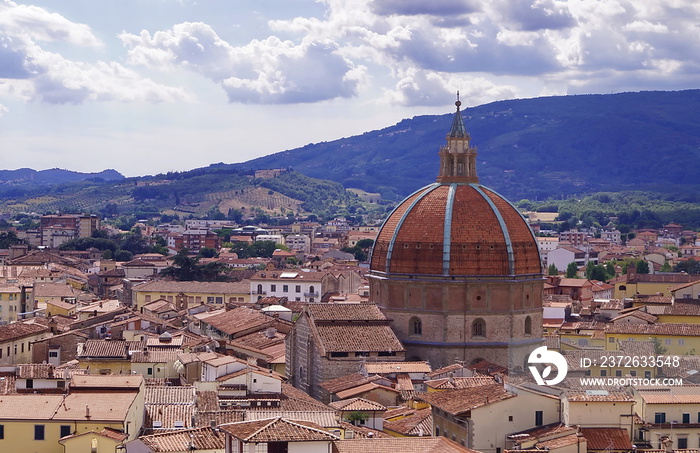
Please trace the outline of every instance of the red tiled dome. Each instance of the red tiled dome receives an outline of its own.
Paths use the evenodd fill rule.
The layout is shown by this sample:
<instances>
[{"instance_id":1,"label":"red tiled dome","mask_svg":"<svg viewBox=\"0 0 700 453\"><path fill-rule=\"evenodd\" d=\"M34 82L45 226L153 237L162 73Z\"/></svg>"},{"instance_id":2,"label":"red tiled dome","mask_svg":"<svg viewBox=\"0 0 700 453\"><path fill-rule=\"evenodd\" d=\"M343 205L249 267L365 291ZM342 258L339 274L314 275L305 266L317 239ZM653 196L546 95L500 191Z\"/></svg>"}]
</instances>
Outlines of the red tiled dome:
<instances>
[{"instance_id":1,"label":"red tiled dome","mask_svg":"<svg viewBox=\"0 0 700 453\"><path fill-rule=\"evenodd\" d=\"M541 266L537 242L529 227L518 211L503 198L491 190L476 183L435 183L417 191L400 203L384 223L375 243L370 266L373 273L452 276L500 276L541 274Z\"/></svg>"}]
</instances>

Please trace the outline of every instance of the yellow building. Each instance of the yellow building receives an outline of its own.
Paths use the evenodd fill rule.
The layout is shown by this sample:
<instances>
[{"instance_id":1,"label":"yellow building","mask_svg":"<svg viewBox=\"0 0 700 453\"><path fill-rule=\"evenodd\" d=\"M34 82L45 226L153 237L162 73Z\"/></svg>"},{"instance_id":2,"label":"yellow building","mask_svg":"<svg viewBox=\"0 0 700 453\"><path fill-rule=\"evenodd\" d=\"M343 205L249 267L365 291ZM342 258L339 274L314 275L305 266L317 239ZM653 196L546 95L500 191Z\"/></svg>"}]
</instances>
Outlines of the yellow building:
<instances>
[{"instance_id":1,"label":"yellow building","mask_svg":"<svg viewBox=\"0 0 700 453\"><path fill-rule=\"evenodd\" d=\"M34 342L48 338L52 336L49 328L40 324L28 322L16 322L6 325L0 326L0 365L12 365L20 363L31 363L32 359L31 347Z\"/></svg>"},{"instance_id":2,"label":"yellow building","mask_svg":"<svg viewBox=\"0 0 700 453\"><path fill-rule=\"evenodd\" d=\"M671 289L683 284L698 280L696 276L684 274L638 274L632 270L632 265L627 272L629 273L619 276L609 282L615 286L613 298L620 300L627 298L632 298L638 295L658 295L671 297Z\"/></svg>"},{"instance_id":3,"label":"yellow building","mask_svg":"<svg viewBox=\"0 0 700 453\"><path fill-rule=\"evenodd\" d=\"M71 380L70 393L57 395L51 394L18 394L4 395L0 402L0 451L16 453L64 453L64 446L58 440L67 436L91 432L102 432L106 427L125 434L125 439L135 439L143 425L144 411L143 380L141 376L112 377L96 380L101 376L76 376Z\"/></svg>"},{"instance_id":4,"label":"yellow building","mask_svg":"<svg viewBox=\"0 0 700 453\"><path fill-rule=\"evenodd\" d=\"M117 430L106 428L99 432L93 431L78 434L70 435L59 440L59 443L65 447L64 453L82 453L90 451L101 452L114 452L118 451L128 437L127 435Z\"/></svg>"},{"instance_id":5,"label":"yellow building","mask_svg":"<svg viewBox=\"0 0 700 453\"><path fill-rule=\"evenodd\" d=\"M664 355L695 355L700 349L700 324L686 324L670 323L668 324L630 324L608 325L605 331L605 344L606 350L618 350L620 342L627 340L639 342L657 341L659 345L663 350ZM656 350L657 356L660 351Z\"/></svg>"},{"instance_id":6,"label":"yellow building","mask_svg":"<svg viewBox=\"0 0 700 453\"><path fill-rule=\"evenodd\" d=\"M11 322L17 320L17 314L20 310L21 288L17 285L5 285L0 287L0 321Z\"/></svg>"},{"instance_id":7,"label":"yellow building","mask_svg":"<svg viewBox=\"0 0 700 453\"><path fill-rule=\"evenodd\" d=\"M114 375L130 375L132 369L130 347L138 347L133 344L138 342L130 342L122 340L88 340L78 350L77 358L81 369L88 370L89 374ZM140 350L144 346L138 346Z\"/></svg>"},{"instance_id":8,"label":"yellow building","mask_svg":"<svg viewBox=\"0 0 700 453\"><path fill-rule=\"evenodd\" d=\"M70 317L75 316L77 307L76 304L68 302L58 299L50 299L46 301L46 316L49 317L57 315L61 316Z\"/></svg>"},{"instance_id":9,"label":"yellow building","mask_svg":"<svg viewBox=\"0 0 700 453\"><path fill-rule=\"evenodd\" d=\"M694 392L692 388L672 387L666 393L637 391L635 397L638 403L637 409L642 420L647 423L643 426L638 426L635 437L644 440L653 448L663 449L668 446L672 446L674 450L700 449L700 395L694 394L685 394Z\"/></svg>"},{"instance_id":10,"label":"yellow building","mask_svg":"<svg viewBox=\"0 0 700 453\"><path fill-rule=\"evenodd\" d=\"M223 307L224 303L246 302L250 299L250 283L245 280L241 282L193 282L155 281L143 283L132 287L132 301L138 309L149 303L161 299L166 300L174 304L178 310L205 304Z\"/></svg>"}]
</instances>

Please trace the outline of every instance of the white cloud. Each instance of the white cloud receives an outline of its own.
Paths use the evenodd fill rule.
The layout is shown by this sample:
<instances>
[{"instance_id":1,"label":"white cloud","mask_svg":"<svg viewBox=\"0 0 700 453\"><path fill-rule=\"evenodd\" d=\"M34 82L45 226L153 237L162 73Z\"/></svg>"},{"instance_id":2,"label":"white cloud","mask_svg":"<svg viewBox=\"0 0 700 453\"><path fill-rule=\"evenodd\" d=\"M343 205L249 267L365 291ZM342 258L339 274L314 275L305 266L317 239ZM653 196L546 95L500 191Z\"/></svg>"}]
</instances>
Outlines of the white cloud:
<instances>
[{"instance_id":1,"label":"white cloud","mask_svg":"<svg viewBox=\"0 0 700 453\"><path fill-rule=\"evenodd\" d=\"M231 102L252 103L290 103L313 102L340 97L350 97L356 94L357 87L363 77L362 65L354 65L338 53L338 45L329 40L317 40L306 38L299 44L272 36L262 40L254 40L245 46L233 47L221 39L208 24L201 23L183 23L175 26L170 30L156 32L152 35L144 30L139 36L126 33L120 35L121 40L128 49L129 61L155 67L165 64L187 68L220 83Z\"/></svg>"},{"instance_id":2,"label":"white cloud","mask_svg":"<svg viewBox=\"0 0 700 453\"><path fill-rule=\"evenodd\" d=\"M81 46L100 47L104 44L93 34L89 26L72 22L57 13L51 13L40 7L29 5L20 5L8 0L0 0L0 26L7 35L23 36L36 41L62 41Z\"/></svg>"},{"instance_id":3,"label":"white cloud","mask_svg":"<svg viewBox=\"0 0 700 453\"><path fill-rule=\"evenodd\" d=\"M0 24L3 28L4 35L0 37L0 78L6 81L2 93L6 96L11 96L27 100L35 100L54 104L67 103L77 104L87 101L138 101L157 102L192 99L183 88L163 85L141 76L134 71L116 62L83 62L70 60L57 53L44 50L36 41L61 41L71 45L97 47L102 45L86 25L74 23L59 15L34 6L16 4L6 0L0 0Z\"/></svg>"}]
</instances>

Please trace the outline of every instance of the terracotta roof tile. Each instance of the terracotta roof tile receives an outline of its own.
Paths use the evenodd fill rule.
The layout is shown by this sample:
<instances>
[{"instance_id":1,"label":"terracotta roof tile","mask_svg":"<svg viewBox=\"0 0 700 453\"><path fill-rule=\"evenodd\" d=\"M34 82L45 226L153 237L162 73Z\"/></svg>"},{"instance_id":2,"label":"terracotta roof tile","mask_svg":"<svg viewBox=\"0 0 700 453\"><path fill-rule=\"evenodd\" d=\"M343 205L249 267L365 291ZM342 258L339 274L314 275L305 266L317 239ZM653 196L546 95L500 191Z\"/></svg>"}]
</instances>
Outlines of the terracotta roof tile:
<instances>
[{"instance_id":1,"label":"terracotta roof tile","mask_svg":"<svg viewBox=\"0 0 700 453\"><path fill-rule=\"evenodd\" d=\"M168 452L178 452L186 450L190 444L197 450L224 450L225 434L218 430L215 430L210 427L203 427L186 430L180 430L175 432L162 434L156 434L138 437L140 440L155 453Z\"/></svg>"},{"instance_id":2,"label":"terracotta roof tile","mask_svg":"<svg viewBox=\"0 0 700 453\"><path fill-rule=\"evenodd\" d=\"M55 420L73 420L97 422L99 421L110 422L120 422L125 420L133 403L137 396L137 392L120 392L111 391L107 392L97 391L89 392L77 392L69 393L65 398L62 404L60 404L53 418Z\"/></svg>"},{"instance_id":3,"label":"terracotta roof tile","mask_svg":"<svg viewBox=\"0 0 700 453\"><path fill-rule=\"evenodd\" d=\"M327 303L325 304L307 304L306 308L314 321L359 321L386 320L386 318L379 308L379 307L373 304L347 303L334 303L336 304Z\"/></svg>"},{"instance_id":4,"label":"terracotta roof tile","mask_svg":"<svg viewBox=\"0 0 700 453\"><path fill-rule=\"evenodd\" d=\"M334 442L334 445L338 453L394 453L398 452L405 453L478 453L475 451L462 446L455 442L444 437L412 437L390 438L375 438L347 439Z\"/></svg>"},{"instance_id":5,"label":"terracotta roof tile","mask_svg":"<svg viewBox=\"0 0 700 453\"><path fill-rule=\"evenodd\" d=\"M433 434L433 420L431 408L425 408L415 411L414 414L395 421L389 421L385 420L383 425L384 429L390 430L406 436L423 436Z\"/></svg>"},{"instance_id":6,"label":"terracotta roof tile","mask_svg":"<svg viewBox=\"0 0 700 453\"><path fill-rule=\"evenodd\" d=\"M146 416L143 428L152 433L162 432L168 430L177 430L193 428L191 424L195 409L194 403L188 404L145 404Z\"/></svg>"},{"instance_id":7,"label":"terracotta roof tile","mask_svg":"<svg viewBox=\"0 0 700 453\"><path fill-rule=\"evenodd\" d=\"M446 390L432 393L421 394L420 399L428 402L431 406L436 407L453 415L458 415L471 410L517 396L505 390L501 384L496 385L476 387L465 389Z\"/></svg>"},{"instance_id":8,"label":"terracotta roof tile","mask_svg":"<svg viewBox=\"0 0 700 453\"><path fill-rule=\"evenodd\" d=\"M17 376L22 379L49 379L54 377L54 369L53 365L47 364L19 364Z\"/></svg>"},{"instance_id":9,"label":"terracotta roof tile","mask_svg":"<svg viewBox=\"0 0 700 453\"><path fill-rule=\"evenodd\" d=\"M131 354L131 363L173 363L176 361L181 350L177 349L165 349L151 348L146 351L136 351Z\"/></svg>"},{"instance_id":10,"label":"terracotta roof tile","mask_svg":"<svg viewBox=\"0 0 700 453\"><path fill-rule=\"evenodd\" d=\"M406 373L429 373L431 370L430 364L427 362L366 362L362 365L368 374L383 374Z\"/></svg>"},{"instance_id":11,"label":"terracotta roof tile","mask_svg":"<svg viewBox=\"0 0 700 453\"><path fill-rule=\"evenodd\" d=\"M20 394L0 395L0 420L14 419L35 420L50 420L63 401L64 395Z\"/></svg>"},{"instance_id":12,"label":"terracotta roof tile","mask_svg":"<svg viewBox=\"0 0 700 453\"><path fill-rule=\"evenodd\" d=\"M202 322L206 323L228 335L235 335L241 332L248 331L252 329L262 329L272 324L282 322L277 319L270 316L266 315L259 311L246 307L238 307L218 314L204 318Z\"/></svg>"},{"instance_id":13,"label":"terracotta roof tile","mask_svg":"<svg viewBox=\"0 0 700 453\"><path fill-rule=\"evenodd\" d=\"M323 382L319 385L330 393L334 393L361 385L381 379L380 377L375 375L371 376L365 376L359 373L355 373L343 376L338 378Z\"/></svg>"},{"instance_id":14,"label":"terracotta roof tile","mask_svg":"<svg viewBox=\"0 0 700 453\"><path fill-rule=\"evenodd\" d=\"M325 430L320 426L310 422L306 422L292 421L281 418L235 423L231 424L221 425L220 428L235 437L247 443L276 442L325 441L337 440L338 437Z\"/></svg>"},{"instance_id":15,"label":"terracotta roof tile","mask_svg":"<svg viewBox=\"0 0 700 453\"><path fill-rule=\"evenodd\" d=\"M145 394L144 398L145 404L194 404L195 398L195 391L193 386L149 386L145 388Z\"/></svg>"},{"instance_id":16,"label":"terracotta roof tile","mask_svg":"<svg viewBox=\"0 0 700 453\"><path fill-rule=\"evenodd\" d=\"M633 447L627 430L623 428L580 428L581 432L587 440L587 447L589 451L594 450L608 451L611 450L620 450L631 451Z\"/></svg>"},{"instance_id":17,"label":"terracotta roof tile","mask_svg":"<svg viewBox=\"0 0 700 453\"><path fill-rule=\"evenodd\" d=\"M455 363L432 371L427 373L427 377L431 379L435 379L441 377L448 377L449 373L453 373L460 370L464 369L463 365ZM440 376L444 374L446 376Z\"/></svg>"},{"instance_id":18,"label":"terracotta roof tile","mask_svg":"<svg viewBox=\"0 0 700 453\"><path fill-rule=\"evenodd\" d=\"M338 398L345 399L354 397L376 389L380 389L391 392L400 393L399 391L393 388L378 384L374 382L369 383L365 384L338 392L335 393Z\"/></svg>"},{"instance_id":19,"label":"terracotta roof tile","mask_svg":"<svg viewBox=\"0 0 700 453\"><path fill-rule=\"evenodd\" d=\"M8 341L13 339L17 339L49 332L50 329L48 327L32 323L17 322L0 326L0 342Z\"/></svg>"},{"instance_id":20,"label":"terracotta roof tile","mask_svg":"<svg viewBox=\"0 0 700 453\"><path fill-rule=\"evenodd\" d=\"M461 389L497 384L494 378L490 376L475 376L473 377L466 377L444 378L427 381L426 380L425 385L434 389Z\"/></svg>"},{"instance_id":21,"label":"terracotta roof tile","mask_svg":"<svg viewBox=\"0 0 700 453\"><path fill-rule=\"evenodd\" d=\"M326 411L291 411L257 410L248 410L244 411L246 421L260 420L280 417L288 420L297 421L310 422L326 428L338 427L338 418L335 412L330 410Z\"/></svg>"},{"instance_id":22,"label":"terracotta roof tile","mask_svg":"<svg viewBox=\"0 0 700 453\"><path fill-rule=\"evenodd\" d=\"M126 360L129 359L129 352L127 342L123 340L88 340L84 345L82 350L78 355L79 359L100 358L110 358Z\"/></svg>"},{"instance_id":23,"label":"terracotta roof tile","mask_svg":"<svg viewBox=\"0 0 700 453\"><path fill-rule=\"evenodd\" d=\"M387 410L386 406L380 404L360 397L337 401L328 404L333 408L339 411L375 411L373 412L383 411L382 412Z\"/></svg>"},{"instance_id":24,"label":"terracotta roof tile","mask_svg":"<svg viewBox=\"0 0 700 453\"><path fill-rule=\"evenodd\" d=\"M355 324L347 323L349 324L329 325L319 325L316 327L323 350L327 353L332 352L366 351L371 352L379 352L383 351L402 352L404 349L401 343L388 325L371 325Z\"/></svg>"},{"instance_id":25,"label":"terracotta roof tile","mask_svg":"<svg viewBox=\"0 0 700 453\"><path fill-rule=\"evenodd\" d=\"M664 324L632 324L628 325L624 324L612 325L608 325L606 329L606 333L611 334L627 334L650 335L688 336L700 336L700 324L662 323Z\"/></svg>"}]
</instances>

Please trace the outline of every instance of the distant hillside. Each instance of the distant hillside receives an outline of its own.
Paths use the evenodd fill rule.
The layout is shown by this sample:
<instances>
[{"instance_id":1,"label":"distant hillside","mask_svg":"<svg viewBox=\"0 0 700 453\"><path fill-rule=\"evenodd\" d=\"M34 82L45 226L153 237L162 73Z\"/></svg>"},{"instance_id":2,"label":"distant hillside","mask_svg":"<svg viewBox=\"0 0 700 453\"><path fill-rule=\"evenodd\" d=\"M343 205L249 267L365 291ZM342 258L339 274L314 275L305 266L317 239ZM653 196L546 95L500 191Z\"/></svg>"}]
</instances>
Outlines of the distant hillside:
<instances>
[{"instance_id":1,"label":"distant hillside","mask_svg":"<svg viewBox=\"0 0 700 453\"><path fill-rule=\"evenodd\" d=\"M686 192L700 188L700 89L674 92L651 92L553 97L502 101L463 110L467 128L479 153L478 172L481 182L514 201L524 198L536 200L597 191L644 190L666 192ZM356 188L386 196L404 196L436 179L438 168L437 150L445 143L445 135L451 123L452 112L444 115L415 117L386 128L343 139L305 146L238 164L241 169L292 168L309 176L337 181L349 188Z\"/></svg>"},{"instance_id":2,"label":"distant hillside","mask_svg":"<svg viewBox=\"0 0 700 453\"><path fill-rule=\"evenodd\" d=\"M78 212L99 213L106 217L132 216L138 219L158 217L162 214L199 217L226 216L238 219L253 217L278 216L282 217L313 214L324 217L347 212L367 214L371 211L378 211L376 217L383 215L385 207L376 205L367 206L353 193L344 189L339 183L311 178L295 171L285 171L273 178L256 178L251 174L224 164L213 164L208 167L185 171L112 181L96 178L61 184L0 184L0 212L16 213Z\"/></svg>"},{"instance_id":3,"label":"distant hillside","mask_svg":"<svg viewBox=\"0 0 700 453\"><path fill-rule=\"evenodd\" d=\"M45 184L52 185L94 179L109 181L126 179L123 175L115 170L110 169L97 173L82 173L58 168L39 171L27 168L13 170L0 170L0 183L17 185L26 184Z\"/></svg>"}]
</instances>

